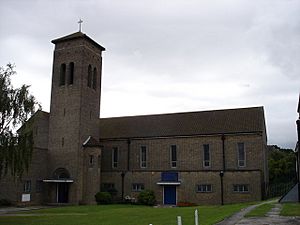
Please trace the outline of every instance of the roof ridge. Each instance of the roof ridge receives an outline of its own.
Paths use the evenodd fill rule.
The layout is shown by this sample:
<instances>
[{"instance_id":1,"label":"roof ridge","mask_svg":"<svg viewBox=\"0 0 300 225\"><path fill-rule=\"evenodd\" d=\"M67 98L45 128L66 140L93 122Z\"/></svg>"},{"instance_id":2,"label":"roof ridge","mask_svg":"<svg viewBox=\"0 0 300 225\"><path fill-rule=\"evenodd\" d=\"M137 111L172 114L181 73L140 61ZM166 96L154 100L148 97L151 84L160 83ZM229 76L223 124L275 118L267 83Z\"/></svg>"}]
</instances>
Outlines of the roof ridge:
<instances>
[{"instance_id":1,"label":"roof ridge","mask_svg":"<svg viewBox=\"0 0 300 225\"><path fill-rule=\"evenodd\" d=\"M90 42L96 46L102 50L100 51L105 51L105 48L99 44L91 38L86 34L81 32L82 31L78 31L76 32L71 34L55 39L51 41L54 44L58 44L56 43L61 42L69 40L81 38L85 38L86 40Z\"/></svg>"},{"instance_id":2,"label":"roof ridge","mask_svg":"<svg viewBox=\"0 0 300 225\"><path fill-rule=\"evenodd\" d=\"M100 120L107 119L127 118L145 117L158 116L178 115L196 114L199 113L209 113L214 112L231 111L245 110L254 109L262 109L265 107L261 106L253 106L255 107L250 107L234 108L224 109L208 110L198 111L180 112L168 113L164 113L158 114L160 113L154 114L134 115L124 116L107 117L99 118Z\"/></svg>"}]
</instances>

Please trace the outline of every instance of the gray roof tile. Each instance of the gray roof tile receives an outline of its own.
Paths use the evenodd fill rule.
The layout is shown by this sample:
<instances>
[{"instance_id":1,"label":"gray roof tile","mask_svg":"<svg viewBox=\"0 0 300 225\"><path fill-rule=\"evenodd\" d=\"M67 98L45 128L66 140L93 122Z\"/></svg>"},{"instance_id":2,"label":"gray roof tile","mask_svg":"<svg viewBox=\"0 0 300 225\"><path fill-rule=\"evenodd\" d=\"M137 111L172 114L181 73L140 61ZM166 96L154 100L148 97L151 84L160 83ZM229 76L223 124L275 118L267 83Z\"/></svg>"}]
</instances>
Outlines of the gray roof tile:
<instances>
[{"instance_id":1,"label":"gray roof tile","mask_svg":"<svg viewBox=\"0 0 300 225\"><path fill-rule=\"evenodd\" d=\"M100 139L125 138L161 137L174 136L181 136L202 135L215 134L261 132L265 132L264 111L263 107L254 107L250 108L245 108L222 110L205 111L181 113L134 116L125 117L103 118L100 119Z\"/></svg>"}]
</instances>

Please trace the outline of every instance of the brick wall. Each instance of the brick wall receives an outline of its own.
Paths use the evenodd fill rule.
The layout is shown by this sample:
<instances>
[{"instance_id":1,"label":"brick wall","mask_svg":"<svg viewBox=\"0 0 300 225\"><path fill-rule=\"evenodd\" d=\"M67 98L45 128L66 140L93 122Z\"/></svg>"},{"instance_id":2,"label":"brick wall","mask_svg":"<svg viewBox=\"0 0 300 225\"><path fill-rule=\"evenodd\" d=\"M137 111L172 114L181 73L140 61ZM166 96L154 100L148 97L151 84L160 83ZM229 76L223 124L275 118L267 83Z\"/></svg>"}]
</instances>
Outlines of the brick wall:
<instances>
[{"instance_id":1,"label":"brick wall","mask_svg":"<svg viewBox=\"0 0 300 225\"><path fill-rule=\"evenodd\" d=\"M223 168L223 162L222 151L223 145L221 135L210 135L212 136L190 137L155 138L149 139L131 139L129 145L127 140L102 140L103 149L102 154L102 168L101 183L114 183L121 198L121 172L126 172L125 181L124 196L128 195L136 197L138 193L131 191L132 183L143 183L146 189L151 189L155 191L158 201L162 204L162 198L163 187L157 184L163 171L176 171L180 174L181 183L177 188L177 200L195 202L201 204L217 204L221 203L221 195L220 172ZM265 163L263 155L265 150L263 136L259 134L241 134L237 135L226 135L224 143L225 149L225 171L223 179L224 187L224 203L228 203L258 200L262 198L262 189L265 173ZM244 143L246 155L246 163L245 167L238 167L238 152L237 143ZM203 160L203 145L209 143L211 158L209 167L204 167ZM177 145L177 168L171 168L170 161L170 145ZM147 164L146 168L140 168L140 150L141 146L147 146ZM212 193L196 193L196 185L202 183L212 185ZM118 147L119 153L118 168L112 168L112 147ZM233 184L247 185L250 191L243 193L237 193L233 192ZM129 169L127 171L128 153L129 148Z\"/></svg>"}]
</instances>

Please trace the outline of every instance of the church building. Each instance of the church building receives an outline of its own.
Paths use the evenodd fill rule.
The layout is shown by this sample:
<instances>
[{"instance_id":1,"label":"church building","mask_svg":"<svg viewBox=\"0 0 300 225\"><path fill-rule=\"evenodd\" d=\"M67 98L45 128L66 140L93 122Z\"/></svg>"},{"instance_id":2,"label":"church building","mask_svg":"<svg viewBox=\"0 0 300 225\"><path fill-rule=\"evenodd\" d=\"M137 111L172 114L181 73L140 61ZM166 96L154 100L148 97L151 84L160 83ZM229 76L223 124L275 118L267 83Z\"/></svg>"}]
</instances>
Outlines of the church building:
<instances>
[{"instance_id":1,"label":"church building","mask_svg":"<svg viewBox=\"0 0 300 225\"><path fill-rule=\"evenodd\" d=\"M158 204L175 205L181 202L189 202L199 204L225 204L249 201L259 201L265 197L268 185L267 150L267 140L263 107L258 107L151 115L105 118L100 118L101 80L102 74L102 53L106 49L82 32L78 32L51 41L55 46L54 51L50 112L37 111L23 126L31 130L34 138L34 147L29 171L15 182L11 177L7 176L0 180L0 199L8 199L17 204L95 204L94 195L100 191L110 191L117 202L126 199L134 201L142 190L153 190Z\"/></svg>"}]
</instances>

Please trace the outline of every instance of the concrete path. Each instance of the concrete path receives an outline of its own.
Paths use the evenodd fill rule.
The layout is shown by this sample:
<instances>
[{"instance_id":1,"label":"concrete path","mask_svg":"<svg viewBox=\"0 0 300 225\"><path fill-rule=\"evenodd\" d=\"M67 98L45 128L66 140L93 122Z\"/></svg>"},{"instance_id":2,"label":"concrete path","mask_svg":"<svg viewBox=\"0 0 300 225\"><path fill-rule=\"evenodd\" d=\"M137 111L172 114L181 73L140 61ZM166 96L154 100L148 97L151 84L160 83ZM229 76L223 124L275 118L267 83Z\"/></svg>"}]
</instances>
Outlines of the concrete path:
<instances>
[{"instance_id":1,"label":"concrete path","mask_svg":"<svg viewBox=\"0 0 300 225\"><path fill-rule=\"evenodd\" d=\"M28 207L10 207L0 208L0 216L8 213L21 213L26 211L35 210L39 209L50 208L50 206L30 206Z\"/></svg>"},{"instance_id":2,"label":"concrete path","mask_svg":"<svg viewBox=\"0 0 300 225\"><path fill-rule=\"evenodd\" d=\"M219 223L216 224L219 225L274 225L278 224L283 225L299 225L300 223L300 217L286 217L280 216L280 212L282 208L281 204L275 204L275 206L264 216L266 217L256 217L244 218L244 214L245 215L253 209L260 205L268 203L276 202L276 200L272 200L274 201L271 201L248 207L245 209L224 220Z\"/></svg>"}]
</instances>

